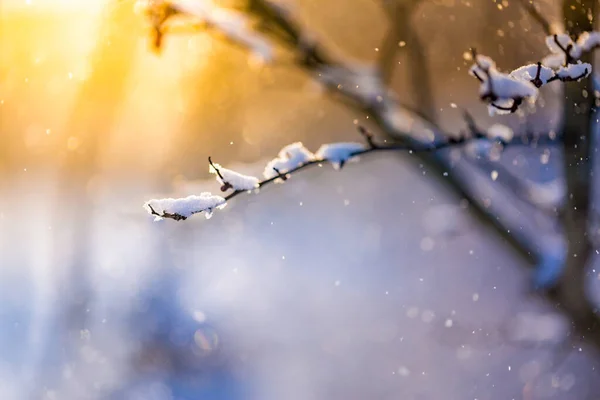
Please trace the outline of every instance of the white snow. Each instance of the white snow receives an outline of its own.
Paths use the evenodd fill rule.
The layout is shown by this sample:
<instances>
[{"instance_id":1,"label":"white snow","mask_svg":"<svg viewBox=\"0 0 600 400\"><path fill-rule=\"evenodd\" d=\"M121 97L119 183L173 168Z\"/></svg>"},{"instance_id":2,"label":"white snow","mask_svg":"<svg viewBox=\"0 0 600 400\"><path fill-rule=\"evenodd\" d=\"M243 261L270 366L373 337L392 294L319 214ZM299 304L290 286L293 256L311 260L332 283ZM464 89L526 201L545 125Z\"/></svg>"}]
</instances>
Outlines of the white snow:
<instances>
[{"instance_id":1,"label":"white snow","mask_svg":"<svg viewBox=\"0 0 600 400\"><path fill-rule=\"evenodd\" d=\"M530 81L534 80L537 75L538 69L538 64L529 64L516 69L511 72L509 76L515 79L518 79L526 81ZM541 80L542 84L546 84L550 78L554 77L554 72L552 69L542 65L540 68L540 72L539 79Z\"/></svg>"},{"instance_id":2,"label":"white snow","mask_svg":"<svg viewBox=\"0 0 600 400\"><path fill-rule=\"evenodd\" d=\"M588 63L581 63L580 61L576 64L570 64L565 67L560 67L558 71L557 70L557 75L562 79L576 79L588 76L592 70L592 66Z\"/></svg>"},{"instance_id":3,"label":"white snow","mask_svg":"<svg viewBox=\"0 0 600 400\"><path fill-rule=\"evenodd\" d=\"M215 174L217 181L223 185L227 183L232 186L233 190L250 190L255 189L259 187L259 179L253 176L244 175L232 170L224 168L218 164L214 164L214 167L209 165L209 172ZM217 168L219 172L223 176L223 180L218 174L215 168Z\"/></svg>"},{"instance_id":4,"label":"white snow","mask_svg":"<svg viewBox=\"0 0 600 400\"><path fill-rule=\"evenodd\" d=\"M480 78L484 78L486 74L484 70L492 71L496 71L496 65L492 58L482 55L477 55L477 62L470 68L469 73L474 76L477 74Z\"/></svg>"},{"instance_id":5,"label":"white snow","mask_svg":"<svg viewBox=\"0 0 600 400\"><path fill-rule=\"evenodd\" d=\"M358 152L364 151L366 148L364 144L355 142L340 142L342 143L323 144L316 153L316 157L331 162L335 169L339 169L343 163L351 159L357 159L353 155Z\"/></svg>"},{"instance_id":6,"label":"white snow","mask_svg":"<svg viewBox=\"0 0 600 400\"><path fill-rule=\"evenodd\" d=\"M555 38L554 40L554 35L550 35L545 38L546 44L549 50L553 53L559 54L565 52L560 47L561 46L565 49L570 45L572 45L574 50L575 46L568 34L564 33L557 35L557 40L560 44L560 46L556 43Z\"/></svg>"},{"instance_id":7,"label":"white snow","mask_svg":"<svg viewBox=\"0 0 600 400\"><path fill-rule=\"evenodd\" d=\"M538 92L536 87L527 79L523 79L524 75L530 73L527 65L523 70L519 69L514 71L510 75L499 72L496 68L493 60L487 56L477 55L477 63L472 66L469 71L470 74L478 77L483 80L480 86L480 95L495 94L499 101L520 98L525 98L530 97L535 99Z\"/></svg>"},{"instance_id":8,"label":"white snow","mask_svg":"<svg viewBox=\"0 0 600 400\"><path fill-rule=\"evenodd\" d=\"M207 219L211 218L213 210L225 208L226 202L223 197L206 192L204 192L199 195L193 195L183 198L174 198L152 199L147 202L143 207L152 215L152 209L157 213L163 215L167 213L181 216L186 218L192 215L200 212L204 212ZM156 216L155 222L164 218L160 216Z\"/></svg>"},{"instance_id":9,"label":"white snow","mask_svg":"<svg viewBox=\"0 0 600 400\"><path fill-rule=\"evenodd\" d=\"M279 170L280 173L285 173L303 164L314 160L315 158L314 154L304 147L304 146L300 141L286 146L279 152L278 157L270 161L266 166L263 173L264 177L268 179L275 177L278 175L275 169Z\"/></svg>"},{"instance_id":10,"label":"white snow","mask_svg":"<svg viewBox=\"0 0 600 400\"><path fill-rule=\"evenodd\" d=\"M578 37L577 44L582 50L587 52L600 45L600 32L584 32Z\"/></svg>"},{"instance_id":11,"label":"white snow","mask_svg":"<svg viewBox=\"0 0 600 400\"><path fill-rule=\"evenodd\" d=\"M527 97L535 98L538 92L536 87L531 82L516 79L506 74L491 70L490 69L491 87L494 94L500 99L528 98ZM490 93L490 89L488 80L484 78L485 79L480 86L480 94L482 95Z\"/></svg>"},{"instance_id":12,"label":"white snow","mask_svg":"<svg viewBox=\"0 0 600 400\"><path fill-rule=\"evenodd\" d=\"M488 104L488 112L489 116L502 115L507 115L511 113L511 111L509 110L500 109L496 107L495 107L490 104L489 106ZM507 100L498 100L494 102L495 105L501 107L505 108L509 108L513 105L514 101L509 99Z\"/></svg>"},{"instance_id":13,"label":"white snow","mask_svg":"<svg viewBox=\"0 0 600 400\"><path fill-rule=\"evenodd\" d=\"M494 124L489 127L486 133L488 138L493 139L499 139L505 142L509 142L513 139L514 135L513 130L509 127L505 125L501 124Z\"/></svg>"}]
</instances>

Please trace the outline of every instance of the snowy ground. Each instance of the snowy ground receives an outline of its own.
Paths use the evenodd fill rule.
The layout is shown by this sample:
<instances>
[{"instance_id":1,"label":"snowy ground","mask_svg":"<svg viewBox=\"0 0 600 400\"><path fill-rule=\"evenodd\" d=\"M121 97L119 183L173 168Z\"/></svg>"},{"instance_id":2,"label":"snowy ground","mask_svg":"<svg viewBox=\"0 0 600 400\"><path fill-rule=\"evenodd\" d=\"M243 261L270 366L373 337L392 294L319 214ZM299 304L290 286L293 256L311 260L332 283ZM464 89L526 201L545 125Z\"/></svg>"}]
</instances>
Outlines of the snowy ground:
<instances>
[{"instance_id":1,"label":"snowy ground","mask_svg":"<svg viewBox=\"0 0 600 400\"><path fill-rule=\"evenodd\" d=\"M23 199L18 212L7 212L8 204L3 204L2 233L1 274L2 314L0 386L3 400L29 398L32 382L42 383L46 398L185 399L399 399L587 399L599 391L598 362L583 344L564 343L565 322L546 305L527 296L530 267L492 232L478 223L435 179L423 179L423 170L409 159L388 155L367 158L338 172L326 166L308 171L281 185L270 186L257 195L239 197L208 221L198 215L184 222L167 221L153 222L140 206L148 196L147 188L125 190L107 182L93 209L89 271L92 295L86 310L85 327L74 335L61 325L61 289L75 283L66 281L52 244L61 226L50 225L47 207L39 203L39 193L51 193L51 185L34 185L32 181L16 183L3 191ZM216 189L217 182L184 184L176 195ZM247 172L261 171L258 165L246 167ZM33 366L40 360L42 371Z\"/></svg>"}]
</instances>

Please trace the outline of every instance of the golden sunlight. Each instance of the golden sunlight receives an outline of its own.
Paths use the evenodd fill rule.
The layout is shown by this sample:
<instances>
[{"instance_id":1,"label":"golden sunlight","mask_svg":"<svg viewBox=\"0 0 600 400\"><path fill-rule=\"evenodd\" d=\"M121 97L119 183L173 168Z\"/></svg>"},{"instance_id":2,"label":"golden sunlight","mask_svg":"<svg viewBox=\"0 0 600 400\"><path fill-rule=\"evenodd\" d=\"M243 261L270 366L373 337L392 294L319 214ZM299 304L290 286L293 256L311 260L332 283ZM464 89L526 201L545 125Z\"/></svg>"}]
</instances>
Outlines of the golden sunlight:
<instances>
[{"instance_id":1,"label":"golden sunlight","mask_svg":"<svg viewBox=\"0 0 600 400\"><path fill-rule=\"evenodd\" d=\"M73 12L98 13L102 11L103 5L107 3L107 0L3 0L2 3L4 10L16 10L28 8L34 11L67 12Z\"/></svg>"},{"instance_id":2,"label":"golden sunlight","mask_svg":"<svg viewBox=\"0 0 600 400\"><path fill-rule=\"evenodd\" d=\"M187 124L218 101L218 93L224 93L238 70L232 71L232 54L240 57L241 51L207 32L171 35L163 52L159 55L149 51L150 31L146 20L134 12L135 0L2 0L0 39L2 46L0 61L0 76L4 82L0 100L0 112L10 117L3 120L3 132L9 132L9 145L0 150L0 159L22 163L25 156L41 161L59 162L70 154L96 154L95 161L101 165L116 165L120 162L131 163L148 168L161 165L161 157L170 157L168 143L189 129ZM144 150L132 155L130 150L139 145L142 131Z\"/></svg>"}]
</instances>

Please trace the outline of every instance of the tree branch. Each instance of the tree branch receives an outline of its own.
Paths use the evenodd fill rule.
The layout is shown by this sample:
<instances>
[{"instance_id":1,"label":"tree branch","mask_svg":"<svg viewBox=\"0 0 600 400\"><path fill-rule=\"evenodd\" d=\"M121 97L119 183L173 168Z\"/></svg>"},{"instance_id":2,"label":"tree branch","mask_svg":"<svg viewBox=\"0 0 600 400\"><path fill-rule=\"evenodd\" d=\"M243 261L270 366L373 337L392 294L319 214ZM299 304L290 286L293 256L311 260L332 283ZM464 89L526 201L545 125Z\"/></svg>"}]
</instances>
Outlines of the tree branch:
<instances>
[{"instance_id":1,"label":"tree branch","mask_svg":"<svg viewBox=\"0 0 600 400\"><path fill-rule=\"evenodd\" d=\"M543 30L546 35L551 35L556 32L553 32L552 26L549 21L545 18L535 6L533 0L519 0L522 6L529 15L541 26Z\"/></svg>"},{"instance_id":2,"label":"tree branch","mask_svg":"<svg viewBox=\"0 0 600 400\"><path fill-rule=\"evenodd\" d=\"M500 234L525 254L537 260L546 260L546 255L557 243L556 235L551 232L539 232L530 227L527 221L529 216L524 214L506 197L511 195L506 193L499 194L496 188L486 179L474 175L471 167L464 163L456 163L447 151L443 151L450 141L445 140L445 133L431 121L422 120L415 116L408 121L402 117L410 116L387 91L373 95L373 91L357 91L350 85L343 87L331 74L328 81L321 79L329 88L336 91L351 100L379 126L388 136L400 139L410 147L402 150L413 150L425 162L432 166L459 195L465 197L473 207L473 211L498 229ZM350 66L326 56L327 52L316 42L310 38L290 15L279 7L266 0L250 0L248 10L262 19L269 27L269 34L294 51L299 65L318 76L331 70L342 71L350 78L356 79L362 78ZM442 139L444 144L443 148L431 147L423 147L422 140L418 139L419 134L432 138L437 144ZM568 307L563 310L577 322L576 328L582 336L590 326L579 323L580 319ZM362 152L358 152L353 155L365 154L384 150L381 148L370 148ZM319 160L298 166L295 172L319 163ZM261 183L261 187L278 179L284 179L279 172L275 177ZM497 201L487 202L488 193L497 194ZM593 342L600 348L600 339L593 336ZM234 192L229 195L228 199L238 196L241 192ZM418 131L414 126L419 124L422 130ZM388 150L400 150L391 146ZM379 85L377 81L372 83Z\"/></svg>"},{"instance_id":3,"label":"tree branch","mask_svg":"<svg viewBox=\"0 0 600 400\"><path fill-rule=\"evenodd\" d=\"M596 110L594 96L584 96L583 93L593 87L591 76L587 80L568 86L565 91L563 122L564 146L564 168L568 197L562 214L565 233L568 245L565 269L556 289L551 293L556 302L571 315L576 325L582 329L581 336L591 337L600 342L600 324L597 307L587 294L588 275L586 269L592 257L593 245L588 231L590 216L593 170L593 158L596 150L593 145L593 132L597 123L595 119ZM593 22L587 18L588 12L596 16L597 0L582 0L580 4L571 6L570 2L564 2L563 11L566 26L570 26L574 34L593 30ZM589 53L583 56L585 61L590 61Z\"/></svg>"},{"instance_id":4,"label":"tree branch","mask_svg":"<svg viewBox=\"0 0 600 400\"><path fill-rule=\"evenodd\" d=\"M499 139L488 140L485 133L475 129L471 135L457 138L451 137L447 140L429 145L421 145L417 146L405 144L383 144L375 142L371 133L360 125L358 128L359 132L365 139L368 145L365 149L350 152L347 159L351 159L359 156L377 152L400 151L408 152L411 154L434 152L456 146L464 145L477 140L485 140L502 146L513 145L522 145L523 141L505 142ZM274 168L277 175L258 182L258 189L262 188L279 180L285 181L292 175L313 166L329 162L327 158L316 158L302 163L295 167L284 172ZM187 219L187 216L175 213L164 212L157 212L148 201L147 205L150 214L156 216L167 219L172 219L178 221ZM224 197L225 202L245 193L249 193L249 190L235 190ZM208 158L209 164L223 181L224 179L210 157ZM230 184L225 190L234 188ZM342 166L345 161L341 161Z\"/></svg>"}]
</instances>

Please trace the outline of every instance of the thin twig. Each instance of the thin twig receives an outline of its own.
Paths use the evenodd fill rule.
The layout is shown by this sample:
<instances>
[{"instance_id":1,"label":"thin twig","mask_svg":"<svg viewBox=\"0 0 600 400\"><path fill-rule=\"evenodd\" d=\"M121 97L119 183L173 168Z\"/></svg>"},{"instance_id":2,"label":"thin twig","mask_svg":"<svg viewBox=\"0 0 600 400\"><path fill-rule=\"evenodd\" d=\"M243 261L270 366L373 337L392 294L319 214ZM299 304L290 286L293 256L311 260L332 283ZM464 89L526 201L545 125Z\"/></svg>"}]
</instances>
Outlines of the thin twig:
<instances>
[{"instance_id":1,"label":"thin twig","mask_svg":"<svg viewBox=\"0 0 600 400\"><path fill-rule=\"evenodd\" d=\"M416 153L430 153L453 147L467 144L485 137L485 133L475 126L474 122L470 116L468 116L470 135L459 137L449 137L447 140L429 145L416 146L408 144L379 144L374 141L373 136L367 129L361 126L358 127L359 132L365 139L370 146L366 149L353 152L349 155L349 159L355 157L377 152L398 151L405 151L411 154ZM262 188L280 179L284 181L294 174L315 165L321 165L329 161L326 159L320 158L305 162L287 171L283 172L276 168L274 168L277 175L263 180L258 183L258 188ZM185 220L186 218L177 214L159 214L149 206L152 215L179 220ZM515 140L508 142L497 139L488 139L493 143L499 143L504 146L515 145L524 145L523 141ZM249 193L252 191L244 190L235 190L224 197L226 201L236 197L243 193ZM210 157L209 158L209 164L215 168ZM216 170L218 175L223 179L217 168Z\"/></svg>"}]
</instances>

